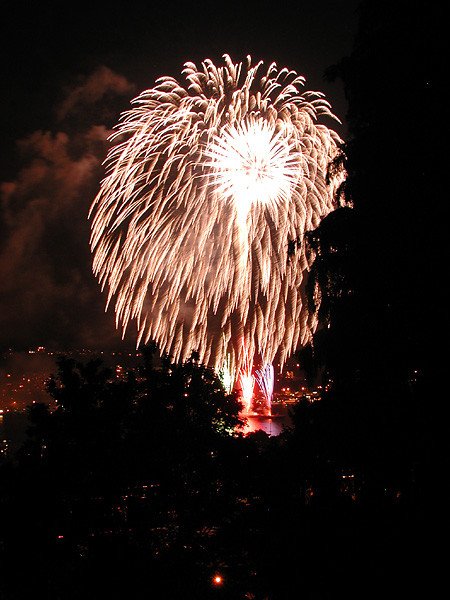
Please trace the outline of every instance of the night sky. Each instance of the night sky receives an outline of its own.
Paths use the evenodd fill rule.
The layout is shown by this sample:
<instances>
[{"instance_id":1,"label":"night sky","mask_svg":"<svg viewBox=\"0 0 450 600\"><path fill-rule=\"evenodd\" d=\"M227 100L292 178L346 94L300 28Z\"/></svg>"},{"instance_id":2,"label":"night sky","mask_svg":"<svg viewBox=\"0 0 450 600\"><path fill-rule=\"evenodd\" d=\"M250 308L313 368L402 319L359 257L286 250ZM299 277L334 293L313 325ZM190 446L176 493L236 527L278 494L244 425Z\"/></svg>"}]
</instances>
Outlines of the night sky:
<instances>
[{"instance_id":1,"label":"night sky","mask_svg":"<svg viewBox=\"0 0 450 600\"><path fill-rule=\"evenodd\" d=\"M73 348L118 349L134 345L134 328L124 346L115 327L113 310L104 313L105 297L92 273L87 214L104 172L101 165L108 147L106 139L121 112L129 107L130 100L161 76L170 75L180 78L184 62L211 58L217 65L225 52L237 63L250 54L254 63L260 59L293 69L306 77L306 88L324 92L344 125L335 127L342 137L346 136L346 103L340 82L330 83L324 80L324 70L350 53L357 26L357 0L341 2L312 2L272 3L270 9L254 3L225 3L212 11L211 4L187 4L185 9L162 3L156 7L141 8L131 3L110 4L104 11L97 5L68 5L61 11L39 4L28 10L19 4L8 9L4 33L1 37L1 65L2 87L1 101L0 228L0 351L41 346L61 350Z\"/></svg>"}]
</instances>

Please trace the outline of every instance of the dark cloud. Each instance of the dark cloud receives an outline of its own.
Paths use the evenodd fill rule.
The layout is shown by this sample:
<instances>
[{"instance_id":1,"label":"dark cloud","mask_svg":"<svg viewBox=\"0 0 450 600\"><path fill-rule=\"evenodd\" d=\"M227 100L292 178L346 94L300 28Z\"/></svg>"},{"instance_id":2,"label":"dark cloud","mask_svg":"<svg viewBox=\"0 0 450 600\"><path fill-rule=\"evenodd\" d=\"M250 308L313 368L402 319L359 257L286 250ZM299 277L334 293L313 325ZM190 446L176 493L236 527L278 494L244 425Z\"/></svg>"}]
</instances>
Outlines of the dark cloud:
<instances>
[{"instance_id":1,"label":"dark cloud","mask_svg":"<svg viewBox=\"0 0 450 600\"><path fill-rule=\"evenodd\" d=\"M100 331L114 331L111 315L104 317L103 312L104 299L90 269L91 261L89 249L90 228L87 218L89 207L96 194L103 171L102 162L106 153L109 130L101 122L104 118L102 103L106 104L106 113L133 89L126 79L101 66L91 75L69 89L58 110L59 131L37 131L16 143L22 164L14 180L1 183L1 217L2 239L0 247L1 312L0 327L2 346L14 344L19 346L38 345L88 345L94 343L109 343L110 332L103 341ZM72 127L75 119L78 123L78 127ZM97 121L91 117L97 113Z\"/></svg>"}]
</instances>

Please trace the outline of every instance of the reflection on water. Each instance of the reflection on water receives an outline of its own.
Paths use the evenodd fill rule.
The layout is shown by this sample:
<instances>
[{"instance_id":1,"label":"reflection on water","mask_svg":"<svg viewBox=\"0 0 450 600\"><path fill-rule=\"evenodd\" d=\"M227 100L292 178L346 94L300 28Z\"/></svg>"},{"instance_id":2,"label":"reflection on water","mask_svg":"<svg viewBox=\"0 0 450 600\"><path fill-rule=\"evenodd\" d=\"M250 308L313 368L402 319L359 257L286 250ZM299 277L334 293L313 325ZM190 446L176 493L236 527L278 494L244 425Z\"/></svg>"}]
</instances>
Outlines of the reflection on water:
<instances>
[{"instance_id":1,"label":"reflection on water","mask_svg":"<svg viewBox=\"0 0 450 600\"><path fill-rule=\"evenodd\" d=\"M260 430L262 430L270 436L276 436L282 433L283 429L283 426L291 426L292 422L289 415L285 414L286 415L277 415L272 417L252 416L247 416L247 423L243 431L244 435L250 433Z\"/></svg>"},{"instance_id":2,"label":"reflection on water","mask_svg":"<svg viewBox=\"0 0 450 600\"><path fill-rule=\"evenodd\" d=\"M26 439L26 431L30 424L27 417L27 413L22 413L9 412L5 413L0 413L0 455L7 453L10 457L19 449ZM292 422L288 408L284 406L278 405L271 408L276 412L272 417L257 415L246 417L246 425L243 430L244 435L261 430L271 436L277 436L283 432L283 427L292 427Z\"/></svg>"}]
</instances>

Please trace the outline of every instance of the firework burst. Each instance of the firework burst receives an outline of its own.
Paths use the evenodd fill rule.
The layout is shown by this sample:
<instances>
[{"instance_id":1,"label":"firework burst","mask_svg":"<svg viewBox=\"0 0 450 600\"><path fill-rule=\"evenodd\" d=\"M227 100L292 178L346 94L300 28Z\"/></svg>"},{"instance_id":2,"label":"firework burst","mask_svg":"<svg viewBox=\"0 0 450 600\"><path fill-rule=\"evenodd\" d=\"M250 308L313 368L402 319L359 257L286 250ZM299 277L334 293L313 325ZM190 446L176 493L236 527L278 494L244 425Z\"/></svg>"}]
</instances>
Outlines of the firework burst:
<instances>
[{"instance_id":1,"label":"firework burst","mask_svg":"<svg viewBox=\"0 0 450 600\"><path fill-rule=\"evenodd\" d=\"M220 69L207 59L200 69L188 62L183 72L188 84L184 87L173 78L164 77L134 100L131 109L123 115L111 139L117 143L107 155L107 175L91 208L93 269L108 294L107 305L115 301L116 322L124 331L133 319L137 324L137 343L153 340L176 360L184 360L197 350L202 361L220 368L231 355L231 371L238 373L242 362L241 339L251 357L257 354L265 365L272 362L277 352L282 364L294 349L308 341L316 324L303 299L302 281L311 259L303 243L294 256L288 257L289 242L300 239L334 208L334 195L344 176L340 173L327 177L329 163L337 156L340 140L336 133L318 122L322 116L334 117L321 93L299 91L305 80L286 68L278 71L274 62L264 71L262 63L233 64L227 55Z\"/></svg>"}]
</instances>

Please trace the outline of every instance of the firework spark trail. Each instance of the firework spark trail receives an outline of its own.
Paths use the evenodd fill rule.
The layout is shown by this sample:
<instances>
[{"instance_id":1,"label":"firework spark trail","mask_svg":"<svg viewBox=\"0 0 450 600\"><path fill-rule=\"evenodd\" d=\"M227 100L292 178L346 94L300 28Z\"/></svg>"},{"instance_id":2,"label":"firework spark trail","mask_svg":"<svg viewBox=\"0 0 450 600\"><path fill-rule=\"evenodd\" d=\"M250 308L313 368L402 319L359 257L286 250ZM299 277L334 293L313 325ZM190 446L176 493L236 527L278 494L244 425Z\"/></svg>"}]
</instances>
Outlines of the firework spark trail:
<instances>
[{"instance_id":1,"label":"firework spark trail","mask_svg":"<svg viewBox=\"0 0 450 600\"><path fill-rule=\"evenodd\" d=\"M253 393L255 381L255 377L252 372L253 368L253 357L250 353L246 345L244 340L242 340L240 362L241 366L237 378L237 384L241 391L241 397L244 408L244 412L248 414L252 413L252 405Z\"/></svg>"},{"instance_id":2,"label":"firework spark trail","mask_svg":"<svg viewBox=\"0 0 450 600\"><path fill-rule=\"evenodd\" d=\"M334 117L322 93L298 92L305 80L286 69L278 71L274 62L265 72L260 61L256 66L235 64L225 55L225 66L219 68L206 59L200 71L192 62L185 65L186 88L172 78L164 77L134 100L131 109L123 115L111 139L117 143L107 155L107 175L91 208L93 269L103 288L108 288L107 305L115 301L116 323L125 331L131 320L136 320L138 331L137 343L153 340L176 360L184 360L197 350L202 361L220 369L230 353L233 372L238 373L241 365L240 341L243 337L251 357L258 353L264 365L272 362L277 352L282 365L294 349L306 343L315 327L315 316L309 314L300 287L311 260L304 243L294 256L288 257L288 242L302 238L334 208L334 195L344 176L342 172L327 178L328 166L338 153L339 136L317 120L323 116Z\"/></svg>"},{"instance_id":3,"label":"firework spark trail","mask_svg":"<svg viewBox=\"0 0 450 600\"><path fill-rule=\"evenodd\" d=\"M235 382L235 378L232 370L231 363L231 358L230 354L228 354L225 362L221 369L216 371L224 389L228 394L232 393Z\"/></svg>"},{"instance_id":4,"label":"firework spark trail","mask_svg":"<svg viewBox=\"0 0 450 600\"><path fill-rule=\"evenodd\" d=\"M261 369L256 370L255 374L255 378L261 391L263 394L266 404L266 409L271 416L271 409L273 396L274 386L274 369L272 364L263 366Z\"/></svg>"}]
</instances>

